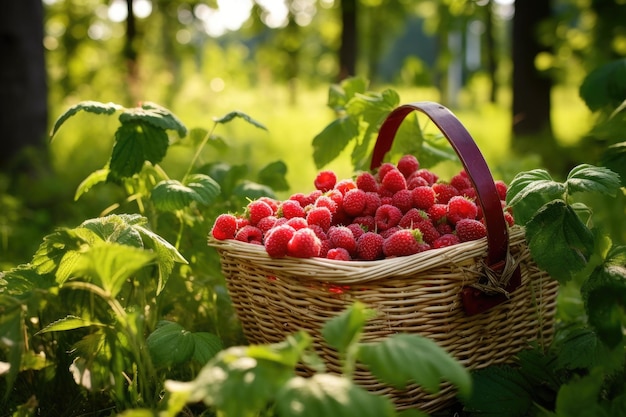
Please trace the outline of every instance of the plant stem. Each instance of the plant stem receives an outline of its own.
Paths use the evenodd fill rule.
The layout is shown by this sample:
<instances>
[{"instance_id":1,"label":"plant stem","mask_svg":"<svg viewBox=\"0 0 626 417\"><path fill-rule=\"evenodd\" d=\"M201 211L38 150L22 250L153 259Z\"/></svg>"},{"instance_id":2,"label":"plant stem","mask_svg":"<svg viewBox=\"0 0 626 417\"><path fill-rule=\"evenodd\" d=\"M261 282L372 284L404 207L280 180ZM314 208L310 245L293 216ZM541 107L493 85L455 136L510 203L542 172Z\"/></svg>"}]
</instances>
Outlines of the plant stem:
<instances>
[{"instance_id":1,"label":"plant stem","mask_svg":"<svg viewBox=\"0 0 626 417\"><path fill-rule=\"evenodd\" d=\"M204 137L201 143L197 149L183 178L183 182L190 174L193 168L203 149L206 145L211 137L217 126L217 123L214 123L213 127L210 129Z\"/></svg>"}]
</instances>

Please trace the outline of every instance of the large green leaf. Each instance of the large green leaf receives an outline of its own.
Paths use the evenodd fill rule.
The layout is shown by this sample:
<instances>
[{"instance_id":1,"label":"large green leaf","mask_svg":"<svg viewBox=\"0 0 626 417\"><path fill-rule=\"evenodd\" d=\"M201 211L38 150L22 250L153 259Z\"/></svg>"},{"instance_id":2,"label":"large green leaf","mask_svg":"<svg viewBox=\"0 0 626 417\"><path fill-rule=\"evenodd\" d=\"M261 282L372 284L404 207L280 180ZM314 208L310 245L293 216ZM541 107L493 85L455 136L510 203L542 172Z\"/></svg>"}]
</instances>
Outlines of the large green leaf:
<instances>
[{"instance_id":1,"label":"large green leaf","mask_svg":"<svg viewBox=\"0 0 626 417\"><path fill-rule=\"evenodd\" d=\"M96 234L102 241L111 242L131 246L138 248L143 248L143 242L139 233L132 225L129 221L135 221L142 216L136 215L132 217L128 215L118 215L114 214L108 216L89 219L80 224L80 228L88 229Z\"/></svg>"},{"instance_id":2,"label":"large green leaf","mask_svg":"<svg viewBox=\"0 0 626 417\"><path fill-rule=\"evenodd\" d=\"M49 332L62 331L73 330L81 328L94 326L99 327L107 326L99 321L95 321L79 317L73 315L69 315L61 319L55 321L49 324L39 331L38 333L45 333Z\"/></svg>"},{"instance_id":3,"label":"large green leaf","mask_svg":"<svg viewBox=\"0 0 626 417\"><path fill-rule=\"evenodd\" d=\"M603 165L610 169L616 173L620 176L621 182L622 187L626 187L626 142L621 142L610 146L606 148L601 158Z\"/></svg>"},{"instance_id":4,"label":"large green leaf","mask_svg":"<svg viewBox=\"0 0 626 417\"><path fill-rule=\"evenodd\" d=\"M367 308L363 303L357 301L347 309L338 315L327 321L322 328L321 332L325 340L340 353L345 355L351 347L356 345L359 341L367 320L375 316L375 311Z\"/></svg>"},{"instance_id":5,"label":"large green leaf","mask_svg":"<svg viewBox=\"0 0 626 417\"><path fill-rule=\"evenodd\" d=\"M582 164L572 169L568 175L565 185L566 185L568 194L576 192L594 192L613 196L620 187L620 180L619 175L607 168L595 166L587 164Z\"/></svg>"},{"instance_id":6,"label":"large green leaf","mask_svg":"<svg viewBox=\"0 0 626 417\"><path fill-rule=\"evenodd\" d=\"M471 378L469 372L454 358L432 340L415 334L396 334L378 342L363 343L359 347L358 358L362 363L366 364L373 374L382 381L402 389L411 381L420 385L427 391L433 393L439 392L441 382L445 380L455 385L461 398L469 398L471 391Z\"/></svg>"},{"instance_id":7,"label":"large green leaf","mask_svg":"<svg viewBox=\"0 0 626 417\"><path fill-rule=\"evenodd\" d=\"M516 206L521 201L525 199L530 195L537 194L544 196L549 199L553 199L562 198L565 191L565 185L554 180L546 170L539 169L529 171L520 173L516 175L509 185L507 193L507 203L512 206Z\"/></svg>"},{"instance_id":8,"label":"large green leaf","mask_svg":"<svg viewBox=\"0 0 626 417\"><path fill-rule=\"evenodd\" d=\"M155 367L167 367L182 364L190 361L194 354L195 346L195 340L191 332L187 331L178 323L163 321L157 327L146 339L146 343Z\"/></svg>"},{"instance_id":9,"label":"large green leaf","mask_svg":"<svg viewBox=\"0 0 626 417\"><path fill-rule=\"evenodd\" d=\"M557 394L555 411L557 417L586 417L590 416L599 417L613 417L608 414L599 403L600 399L600 391L603 386L604 375L599 369L595 369L590 373L582 377L575 377L569 382L563 385Z\"/></svg>"},{"instance_id":10,"label":"large green leaf","mask_svg":"<svg viewBox=\"0 0 626 417\"><path fill-rule=\"evenodd\" d=\"M224 348L221 340L217 335L206 332L195 332L191 334L194 339L194 349L193 360L199 364L204 365L215 356Z\"/></svg>"},{"instance_id":11,"label":"large green leaf","mask_svg":"<svg viewBox=\"0 0 626 417\"><path fill-rule=\"evenodd\" d=\"M359 135L359 131L357 121L350 117L346 116L334 120L315 136L312 143L313 147L313 156L316 167L321 168L332 161L339 156L342 151L346 148L349 143Z\"/></svg>"},{"instance_id":12,"label":"large green leaf","mask_svg":"<svg viewBox=\"0 0 626 417\"><path fill-rule=\"evenodd\" d=\"M220 192L220 187L217 182L207 175L201 174L192 174L184 178L184 183L174 180L168 180L162 181L155 185L151 193L151 198L157 209L171 212L184 209L194 202L207 206L211 204Z\"/></svg>"},{"instance_id":13,"label":"large green leaf","mask_svg":"<svg viewBox=\"0 0 626 417\"><path fill-rule=\"evenodd\" d=\"M276 409L281 417L318 417L322 416L345 417L357 416L362 417L373 417L396 416L393 404L387 397L375 395L358 386L345 377L329 374L317 374L310 378L303 378L298 376L291 378L279 392L276 405Z\"/></svg>"},{"instance_id":14,"label":"large green leaf","mask_svg":"<svg viewBox=\"0 0 626 417\"><path fill-rule=\"evenodd\" d=\"M585 267L594 247L594 240L592 232L581 221L572 208L560 200L555 200L543 206L526 225L526 236L532 256L537 265L563 284L570 280L574 274Z\"/></svg>"},{"instance_id":15,"label":"large green leaf","mask_svg":"<svg viewBox=\"0 0 626 417\"><path fill-rule=\"evenodd\" d=\"M595 111L605 108L609 108L613 109L623 102L626 98L626 59L620 59L608 63L597 68L589 73L584 79L579 91L582 98L591 111Z\"/></svg>"},{"instance_id":16,"label":"large green leaf","mask_svg":"<svg viewBox=\"0 0 626 417\"><path fill-rule=\"evenodd\" d=\"M508 365L486 367L487 368L473 372L473 392L471 398L464 402L465 408L472 416L491 417L524 417L528 415L533 406L534 401L532 388L522 376L518 370Z\"/></svg>"},{"instance_id":17,"label":"large green leaf","mask_svg":"<svg viewBox=\"0 0 626 417\"><path fill-rule=\"evenodd\" d=\"M252 125L263 130L268 130L265 126L251 117L245 113L240 111L232 111L223 116L218 118L214 118L215 123L221 124L225 124L231 121L236 118L240 118Z\"/></svg>"},{"instance_id":18,"label":"large green leaf","mask_svg":"<svg viewBox=\"0 0 626 417\"><path fill-rule=\"evenodd\" d=\"M71 107L58 117L53 126L51 133L51 137L53 137L61 126L67 120L71 117L80 112L83 111L96 114L105 114L109 115L123 109L123 107L114 103L104 103L93 101L83 101Z\"/></svg>"},{"instance_id":19,"label":"large green leaf","mask_svg":"<svg viewBox=\"0 0 626 417\"><path fill-rule=\"evenodd\" d=\"M74 251L78 251L100 239L93 231L82 228L68 229L62 228L44 237L43 241L35 253L31 262L39 274L55 273L60 264L67 252Z\"/></svg>"},{"instance_id":20,"label":"large green leaf","mask_svg":"<svg viewBox=\"0 0 626 417\"><path fill-rule=\"evenodd\" d=\"M187 133L187 129L181 121L171 112L167 109L157 104L150 102L143 102L140 107L125 109L120 115L119 119L122 124L132 123L136 122L147 123L158 129L163 131L168 130L176 131L180 137L184 137Z\"/></svg>"},{"instance_id":21,"label":"large green leaf","mask_svg":"<svg viewBox=\"0 0 626 417\"><path fill-rule=\"evenodd\" d=\"M81 182L77 188L74 198L76 202L81 196L89 191L95 184L106 182L107 179L111 171L107 168L103 168L95 171L90 174Z\"/></svg>"},{"instance_id":22,"label":"large green leaf","mask_svg":"<svg viewBox=\"0 0 626 417\"><path fill-rule=\"evenodd\" d=\"M287 167L283 161L275 161L270 163L261 169L258 174L258 182L269 187L276 191L288 191L290 188L286 179Z\"/></svg>"},{"instance_id":23,"label":"large green leaf","mask_svg":"<svg viewBox=\"0 0 626 417\"><path fill-rule=\"evenodd\" d=\"M169 145L169 141L167 133L160 128L141 120L133 120L122 124L115 133L115 142L109 164L110 172L109 179L116 180L132 176L140 171L146 161L155 164L159 163L165 155Z\"/></svg>"},{"instance_id":24,"label":"large green leaf","mask_svg":"<svg viewBox=\"0 0 626 417\"><path fill-rule=\"evenodd\" d=\"M601 366L608 368L614 368L623 364L625 358L621 349L609 349L600 339L596 333L589 327L576 329L568 333L560 340L556 346L558 350L558 356L556 356L556 365L559 369L572 370L586 370Z\"/></svg>"},{"instance_id":25,"label":"large green leaf","mask_svg":"<svg viewBox=\"0 0 626 417\"><path fill-rule=\"evenodd\" d=\"M329 89L327 104L330 108L337 112L345 110L348 101L357 94L361 94L365 93L369 82L364 77L350 77L343 80L338 84L332 84Z\"/></svg>"}]
</instances>

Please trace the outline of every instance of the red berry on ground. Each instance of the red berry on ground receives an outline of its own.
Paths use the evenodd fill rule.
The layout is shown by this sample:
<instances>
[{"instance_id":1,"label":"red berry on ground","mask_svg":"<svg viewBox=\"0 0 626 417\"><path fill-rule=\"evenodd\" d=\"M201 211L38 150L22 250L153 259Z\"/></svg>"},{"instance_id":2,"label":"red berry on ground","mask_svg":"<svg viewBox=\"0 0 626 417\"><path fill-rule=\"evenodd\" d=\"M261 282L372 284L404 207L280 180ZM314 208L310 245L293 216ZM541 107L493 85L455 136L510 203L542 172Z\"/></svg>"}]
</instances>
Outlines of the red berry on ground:
<instances>
[{"instance_id":1,"label":"red berry on ground","mask_svg":"<svg viewBox=\"0 0 626 417\"><path fill-rule=\"evenodd\" d=\"M321 191L326 192L334 188L336 184L337 180L336 174L332 171L328 170L325 170L318 173L314 181L314 185L316 189Z\"/></svg>"},{"instance_id":2,"label":"red berry on ground","mask_svg":"<svg viewBox=\"0 0 626 417\"><path fill-rule=\"evenodd\" d=\"M476 240L485 237L487 232L486 227L481 221L473 219L462 219L456 223L455 230L457 236L461 242L464 242Z\"/></svg>"},{"instance_id":3,"label":"red berry on ground","mask_svg":"<svg viewBox=\"0 0 626 417\"><path fill-rule=\"evenodd\" d=\"M229 214L220 214L216 219L212 228L211 233L214 238L218 240L234 239L237 229L238 225L236 216Z\"/></svg>"}]
</instances>

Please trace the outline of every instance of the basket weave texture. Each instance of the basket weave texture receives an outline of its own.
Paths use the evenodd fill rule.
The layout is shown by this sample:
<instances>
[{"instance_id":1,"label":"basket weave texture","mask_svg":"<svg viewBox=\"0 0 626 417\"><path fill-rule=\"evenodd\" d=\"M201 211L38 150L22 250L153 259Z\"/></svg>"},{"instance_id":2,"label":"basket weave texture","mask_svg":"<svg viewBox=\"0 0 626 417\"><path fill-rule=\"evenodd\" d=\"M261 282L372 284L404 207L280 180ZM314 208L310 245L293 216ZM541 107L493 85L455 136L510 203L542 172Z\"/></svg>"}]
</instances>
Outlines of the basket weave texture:
<instances>
[{"instance_id":1,"label":"basket weave texture","mask_svg":"<svg viewBox=\"0 0 626 417\"><path fill-rule=\"evenodd\" d=\"M318 258L270 258L263 246L231 240L218 241L209 236L208 245L216 248L231 299L247 340L253 344L277 343L298 330L307 330L313 337L314 348L326 363L329 372L342 373L337 352L325 343L320 332L324 323L339 314L358 300L378 313L366 326L361 341L370 343L400 332L418 334L431 339L471 370L513 361L516 354L534 342L546 346L553 338L558 283L532 261L521 226L507 227L491 174L471 137L452 113L437 103L419 102L402 106L393 111L382 125L372 159L372 168L376 167L389 148L399 125L406 115L415 110L423 112L431 118L454 147L471 179L485 216L488 237L443 248L428 250L414 255L374 261L340 261ZM439 393L431 395L415 385L399 390L380 382L363 366L358 366L353 380L371 392L390 397L397 409L418 408L426 413L436 412L450 405L455 400L455 390L444 382ZM510 274L501 273L502 281L495 287L502 302L485 310L479 309L468 315L468 306L473 307L477 300L466 301L467 290L477 284L483 285L493 266L503 265L521 282L515 289L509 285ZM303 367L299 371L303 376L311 372Z\"/></svg>"}]
</instances>

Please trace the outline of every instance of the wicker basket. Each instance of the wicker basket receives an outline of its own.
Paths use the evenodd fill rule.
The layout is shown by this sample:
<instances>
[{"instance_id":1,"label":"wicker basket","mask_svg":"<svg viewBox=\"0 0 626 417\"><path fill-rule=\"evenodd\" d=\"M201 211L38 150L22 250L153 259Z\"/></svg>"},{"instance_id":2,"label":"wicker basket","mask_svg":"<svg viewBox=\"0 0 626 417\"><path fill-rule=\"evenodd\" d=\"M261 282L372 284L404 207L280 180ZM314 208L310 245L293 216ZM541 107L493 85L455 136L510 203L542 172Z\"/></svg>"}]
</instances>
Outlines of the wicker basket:
<instances>
[{"instance_id":1,"label":"wicker basket","mask_svg":"<svg viewBox=\"0 0 626 417\"><path fill-rule=\"evenodd\" d=\"M320 326L358 300L379 313L367 324L362 341L373 341L399 332L414 333L431 338L471 370L509 361L532 341L547 345L552 338L558 284L532 262L522 227L507 228L493 179L482 156L468 132L448 109L436 103L420 102L400 106L389 115L381 127L372 159L372 168L378 167L390 147L400 123L410 112L417 110L429 116L448 139L459 156L476 189L488 229L488 236L483 239L419 253L411 256L377 261L336 261L325 259L270 258L262 247L232 240L223 241L209 240L219 253L229 293L246 337L251 344L276 343L300 328L313 334L315 348L327 364L329 371L339 373L341 368L336 352L325 344L320 335ZM454 401L455 393L452 386L444 383L438 395L428 394L415 384L399 390L379 382L362 366L355 372L355 382L372 392L389 396L398 409L418 408L426 412L438 411Z\"/></svg>"}]
</instances>

